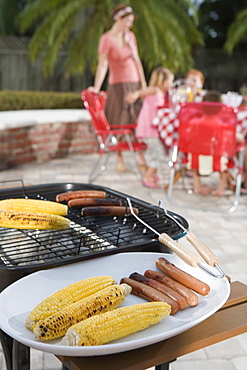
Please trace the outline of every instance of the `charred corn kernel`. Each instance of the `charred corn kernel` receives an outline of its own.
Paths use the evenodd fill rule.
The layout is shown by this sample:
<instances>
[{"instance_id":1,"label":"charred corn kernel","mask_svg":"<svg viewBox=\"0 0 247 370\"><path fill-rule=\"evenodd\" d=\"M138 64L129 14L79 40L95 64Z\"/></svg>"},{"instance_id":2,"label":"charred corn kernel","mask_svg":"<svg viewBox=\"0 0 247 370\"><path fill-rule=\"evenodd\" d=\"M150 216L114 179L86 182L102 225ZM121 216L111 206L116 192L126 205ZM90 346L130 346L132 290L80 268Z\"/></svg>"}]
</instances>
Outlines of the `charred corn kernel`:
<instances>
[{"instance_id":1,"label":"charred corn kernel","mask_svg":"<svg viewBox=\"0 0 247 370\"><path fill-rule=\"evenodd\" d=\"M171 306L163 302L148 302L131 306L118 308L112 311L91 317L81 322L70 327L61 342L62 345L69 346L88 346L101 345L105 343L125 337L136 332L144 329L159 322L160 321L170 314Z\"/></svg>"},{"instance_id":2,"label":"charred corn kernel","mask_svg":"<svg viewBox=\"0 0 247 370\"><path fill-rule=\"evenodd\" d=\"M48 214L37 212L23 212L3 210L0 209L0 227L22 229L28 229L51 230L61 230L66 229L70 227L70 220L62 216L52 214Z\"/></svg>"},{"instance_id":3,"label":"charred corn kernel","mask_svg":"<svg viewBox=\"0 0 247 370\"><path fill-rule=\"evenodd\" d=\"M68 206L60 203L55 202L36 199L15 198L17 199L11 199L1 200L0 203L0 209L5 210L21 212L25 211L26 212L38 212L63 216L67 214L68 210Z\"/></svg>"},{"instance_id":4,"label":"charred corn kernel","mask_svg":"<svg viewBox=\"0 0 247 370\"><path fill-rule=\"evenodd\" d=\"M67 306L72 304L97 292L103 289L108 286L115 284L115 282L113 278L109 276L96 276L79 281L68 286L56 292L49 296L37 305L29 314L26 319L26 327L32 331L40 320L43 320L52 315L58 312Z\"/></svg>"},{"instance_id":5,"label":"charred corn kernel","mask_svg":"<svg viewBox=\"0 0 247 370\"><path fill-rule=\"evenodd\" d=\"M106 312L114 309L121 305L124 301L125 297L129 295L132 289L126 284L122 284L120 285L114 285L107 287L92 295L64 308L56 314L53 315L44 320L38 322L37 326L33 330L34 334L37 339L48 340L58 338L64 336L69 328L73 325L92 316Z\"/></svg>"}]
</instances>

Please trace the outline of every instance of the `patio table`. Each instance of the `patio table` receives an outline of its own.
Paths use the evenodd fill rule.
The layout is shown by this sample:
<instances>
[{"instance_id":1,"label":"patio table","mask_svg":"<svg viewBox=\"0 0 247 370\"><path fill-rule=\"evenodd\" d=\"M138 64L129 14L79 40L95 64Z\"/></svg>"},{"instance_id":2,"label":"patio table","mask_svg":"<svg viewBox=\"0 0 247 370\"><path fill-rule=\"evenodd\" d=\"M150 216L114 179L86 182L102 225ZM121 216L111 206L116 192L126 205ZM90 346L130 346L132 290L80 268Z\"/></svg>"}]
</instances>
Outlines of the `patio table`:
<instances>
[{"instance_id":1,"label":"patio table","mask_svg":"<svg viewBox=\"0 0 247 370\"><path fill-rule=\"evenodd\" d=\"M179 112L180 108L179 105L177 109L166 108L162 107L158 107L157 111L152 123L157 129L160 137L165 146L165 147L169 149L173 147L178 137L179 119ZM237 111L237 123L236 132L242 132L247 130L247 108L238 108Z\"/></svg>"}]
</instances>

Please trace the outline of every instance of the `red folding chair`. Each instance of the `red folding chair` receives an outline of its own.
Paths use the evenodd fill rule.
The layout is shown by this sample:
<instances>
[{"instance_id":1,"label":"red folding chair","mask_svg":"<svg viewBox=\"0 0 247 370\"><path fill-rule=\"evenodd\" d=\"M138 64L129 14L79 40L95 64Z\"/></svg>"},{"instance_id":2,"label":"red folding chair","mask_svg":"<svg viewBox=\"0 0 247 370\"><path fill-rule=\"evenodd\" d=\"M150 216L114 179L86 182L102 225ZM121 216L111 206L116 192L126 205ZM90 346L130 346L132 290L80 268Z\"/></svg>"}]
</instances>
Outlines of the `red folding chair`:
<instances>
[{"instance_id":1,"label":"red folding chair","mask_svg":"<svg viewBox=\"0 0 247 370\"><path fill-rule=\"evenodd\" d=\"M100 91L100 93L98 94L101 105L104 110L105 106L105 105L107 97L107 92L105 91Z\"/></svg>"},{"instance_id":2,"label":"red folding chair","mask_svg":"<svg viewBox=\"0 0 247 370\"><path fill-rule=\"evenodd\" d=\"M168 191L168 199L174 204L181 206L173 198L173 192L174 184L178 178L177 173L185 173L188 168L194 170L200 171L200 165L204 162L211 166L206 175L210 175L210 173L228 171L229 175L236 185L234 187L235 195L233 205L226 211L231 212L235 210L239 202L242 175L244 158L244 144L236 144L236 130L237 122L236 109L221 103L209 102L202 102L200 103L193 102L183 104L180 111L179 116L178 140L172 151L172 159L170 162L170 175ZM189 208L202 209L202 207L189 206ZM210 209L219 211L221 209Z\"/></svg>"},{"instance_id":3,"label":"red folding chair","mask_svg":"<svg viewBox=\"0 0 247 370\"><path fill-rule=\"evenodd\" d=\"M88 90L82 90L81 97L85 107L89 112L91 116L93 128L98 140L99 146L98 152L99 156L89 176L89 182L91 182L100 174L105 170L109 159L109 154L113 152L124 151L134 152L146 150L146 144L136 140L134 133L135 124L125 126L117 125L111 125L110 127L104 112L104 97L102 100L102 93L96 94ZM136 157L134 154L133 158L135 161L138 172L141 175Z\"/></svg>"}]
</instances>

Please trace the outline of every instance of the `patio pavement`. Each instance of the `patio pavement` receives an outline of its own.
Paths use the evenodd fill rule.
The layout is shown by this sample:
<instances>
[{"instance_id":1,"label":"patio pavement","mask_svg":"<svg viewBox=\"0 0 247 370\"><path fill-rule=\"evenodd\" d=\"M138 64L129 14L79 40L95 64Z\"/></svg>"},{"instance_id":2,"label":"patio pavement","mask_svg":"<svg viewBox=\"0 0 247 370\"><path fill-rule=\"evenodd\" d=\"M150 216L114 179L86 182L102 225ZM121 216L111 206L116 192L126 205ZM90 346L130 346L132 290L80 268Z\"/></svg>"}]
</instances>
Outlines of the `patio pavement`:
<instances>
[{"instance_id":1,"label":"patio pavement","mask_svg":"<svg viewBox=\"0 0 247 370\"><path fill-rule=\"evenodd\" d=\"M189 221L191 231L195 232L202 241L210 247L219 258L222 269L231 277L232 281L239 280L247 285L247 253L246 249L247 231L247 196L241 196L240 203L235 212L230 214L226 213L176 207L169 203L164 189L151 189L143 187L134 168L133 159L129 154L124 156L130 171L123 173L115 172L115 158L111 157L107 171L94 182L95 184L105 186L144 200L156 205L161 198L168 209L185 217ZM97 154L88 155L55 159L47 163L38 163L26 165L13 169L5 170L0 172L0 181L9 181L22 179L26 185L31 184L74 182L87 184L89 171L96 159ZM170 366L170 370L209 370L246 370L247 358L247 333L195 352L180 358ZM176 185L175 198L184 204L193 205L204 203L208 207L225 207L233 197L229 196L217 199L211 196L206 197L194 195L187 195L180 187ZM32 350L31 370L61 370L61 363L52 355ZM165 162L161 173L167 183L168 177L168 167ZM0 369L5 370L4 360L0 349ZM213 176L209 181L216 182L217 178ZM17 186L11 182L3 186ZM190 244L183 240L183 244L190 248Z\"/></svg>"}]
</instances>

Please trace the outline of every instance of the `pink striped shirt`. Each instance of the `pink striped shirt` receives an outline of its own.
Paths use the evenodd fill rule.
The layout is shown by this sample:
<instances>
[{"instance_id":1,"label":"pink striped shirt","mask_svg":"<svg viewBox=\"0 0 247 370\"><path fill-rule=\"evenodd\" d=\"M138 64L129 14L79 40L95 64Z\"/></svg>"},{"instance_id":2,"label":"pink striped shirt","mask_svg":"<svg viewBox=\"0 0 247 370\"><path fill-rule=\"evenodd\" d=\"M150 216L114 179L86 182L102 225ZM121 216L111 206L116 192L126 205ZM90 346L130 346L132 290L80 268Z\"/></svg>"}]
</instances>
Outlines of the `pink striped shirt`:
<instances>
[{"instance_id":1,"label":"pink striped shirt","mask_svg":"<svg viewBox=\"0 0 247 370\"><path fill-rule=\"evenodd\" d=\"M126 45L121 47L117 45L115 41L109 32L107 32L102 35L99 43L98 52L107 55L109 66L109 72L108 83L111 84L123 83L132 82L139 82L140 80L135 61L132 57L130 46ZM137 49L136 39L134 33L131 31L129 31L129 35L131 39L133 46Z\"/></svg>"}]
</instances>

